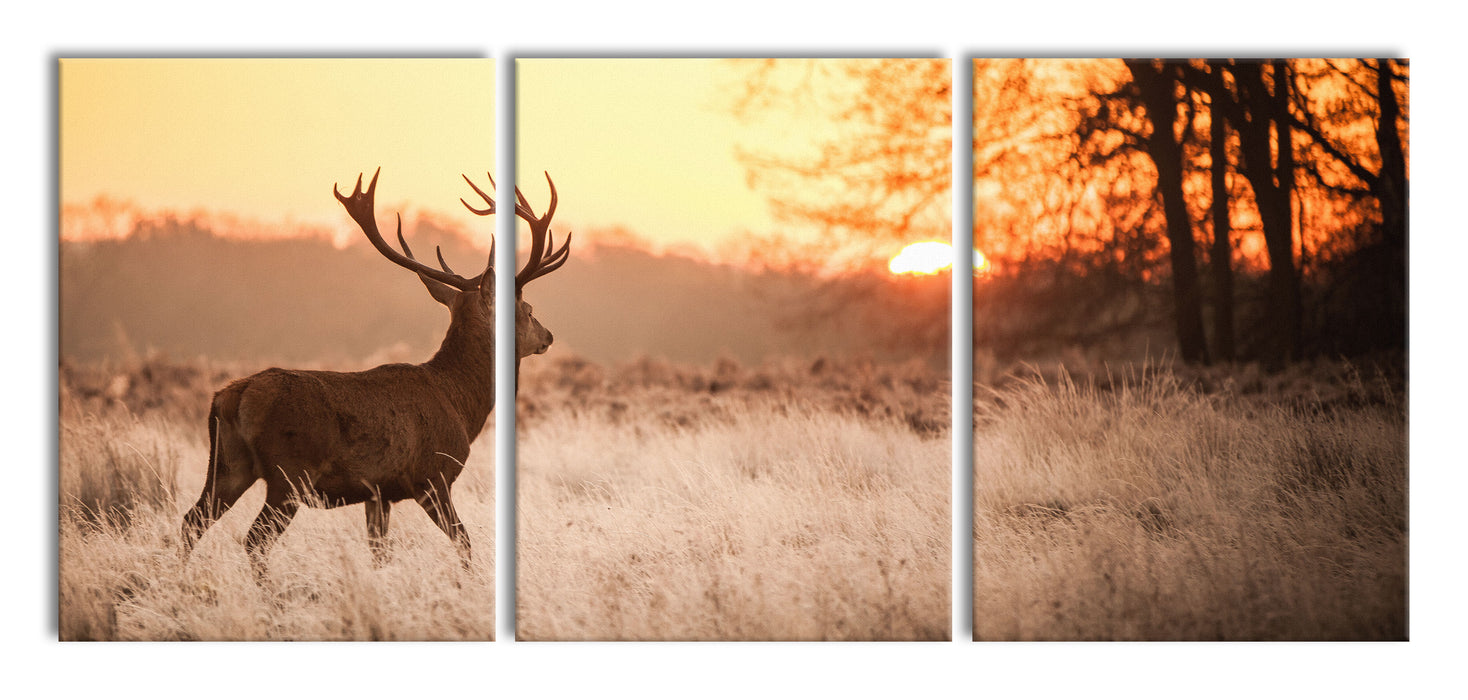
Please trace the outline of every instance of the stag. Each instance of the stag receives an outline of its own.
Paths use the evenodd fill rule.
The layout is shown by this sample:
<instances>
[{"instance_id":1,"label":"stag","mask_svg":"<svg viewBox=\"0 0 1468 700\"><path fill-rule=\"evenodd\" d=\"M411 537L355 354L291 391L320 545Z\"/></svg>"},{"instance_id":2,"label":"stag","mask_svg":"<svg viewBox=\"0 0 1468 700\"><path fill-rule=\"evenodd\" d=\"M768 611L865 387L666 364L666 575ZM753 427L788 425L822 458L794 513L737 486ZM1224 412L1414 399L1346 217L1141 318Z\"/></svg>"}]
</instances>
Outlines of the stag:
<instances>
[{"instance_id":1,"label":"stag","mask_svg":"<svg viewBox=\"0 0 1468 700\"><path fill-rule=\"evenodd\" d=\"M203 533L257 481L266 481L266 502L247 533L244 545L257 578L264 579L268 552L303 504L329 508L365 503L367 539L376 563L386 559L388 521L393 502L414 499L455 545L465 566L471 561L469 536L451 501L451 488L494 406L494 277L492 245L488 266L479 275L466 278L452 272L437 249L439 269L417 261L403 237L399 214L397 236L401 254L386 243L376 224L373 199L380 167L364 192L361 174L350 197L332 191L374 247L392 263L416 273L434 299L448 308L452 319L438 352L423 365L391 364L353 373L272 368L231 383L214 395L208 420L211 452L206 482L199 499L183 518L182 543L185 561ZM517 188L516 215L530 224L533 250L516 277L516 360L547 351L554 338L533 316L522 295L525 283L556 270L568 260L570 235L558 250L549 229L556 205L556 191L547 173L552 200L544 216L537 217ZM464 177L486 204L482 209L460 201L478 216L495 214L495 200Z\"/></svg>"}]
</instances>

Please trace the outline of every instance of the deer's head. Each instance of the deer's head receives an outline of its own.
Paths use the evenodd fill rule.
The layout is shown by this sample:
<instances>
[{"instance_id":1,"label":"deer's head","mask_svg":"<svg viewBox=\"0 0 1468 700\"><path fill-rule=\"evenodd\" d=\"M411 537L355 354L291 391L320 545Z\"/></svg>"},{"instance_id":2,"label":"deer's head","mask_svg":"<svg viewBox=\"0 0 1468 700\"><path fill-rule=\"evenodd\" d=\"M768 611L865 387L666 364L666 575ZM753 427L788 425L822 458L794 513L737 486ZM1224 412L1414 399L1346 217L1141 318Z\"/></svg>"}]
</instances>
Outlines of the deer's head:
<instances>
[{"instance_id":1,"label":"deer's head","mask_svg":"<svg viewBox=\"0 0 1468 700\"><path fill-rule=\"evenodd\" d=\"M540 323L533 315L533 310L530 304L517 296L516 335L517 357L522 358L530 355L546 353L553 341L553 334Z\"/></svg>"}]
</instances>

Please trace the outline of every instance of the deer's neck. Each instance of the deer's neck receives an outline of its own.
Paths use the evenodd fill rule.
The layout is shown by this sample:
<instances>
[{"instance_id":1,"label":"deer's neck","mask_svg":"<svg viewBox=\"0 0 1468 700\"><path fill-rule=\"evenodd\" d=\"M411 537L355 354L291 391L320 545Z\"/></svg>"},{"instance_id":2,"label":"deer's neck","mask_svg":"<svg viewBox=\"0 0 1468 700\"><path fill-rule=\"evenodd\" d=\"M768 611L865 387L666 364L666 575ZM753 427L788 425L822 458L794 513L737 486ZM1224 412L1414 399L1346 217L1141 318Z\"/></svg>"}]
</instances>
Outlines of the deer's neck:
<instances>
[{"instance_id":1,"label":"deer's neck","mask_svg":"<svg viewBox=\"0 0 1468 700\"><path fill-rule=\"evenodd\" d=\"M443 390L464 418L466 430L471 441L479 434L493 409L495 400L494 351L494 333L492 327L452 323L439 350L424 366L435 374L442 382Z\"/></svg>"}]
</instances>

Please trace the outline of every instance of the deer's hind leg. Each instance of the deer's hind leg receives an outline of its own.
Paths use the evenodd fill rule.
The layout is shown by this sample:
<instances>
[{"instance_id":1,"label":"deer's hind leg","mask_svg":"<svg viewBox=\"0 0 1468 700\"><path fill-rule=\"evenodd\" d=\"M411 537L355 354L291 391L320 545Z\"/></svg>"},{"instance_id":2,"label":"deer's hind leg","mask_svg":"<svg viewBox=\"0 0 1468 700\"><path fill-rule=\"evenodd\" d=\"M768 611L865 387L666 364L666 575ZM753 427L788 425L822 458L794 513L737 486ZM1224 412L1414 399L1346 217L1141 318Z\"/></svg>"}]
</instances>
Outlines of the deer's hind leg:
<instances>
[{"instance_id":1,"label":"deer's hind leg","mask_svg":"<svg viewBox=\"0 0 1468 700\"><path fill-rule=\"evenodd\" d=\"M181 535L182 557L186 561L197 542L208 528L236 503L239 498L259 479L253 468L253 459L232 427L219 425L217 413L211 412L209 429L211 450L208 471L203 491L193 507L184 516Z\"/></svg>"},{"instance_id":2,"label":"deer's hind leg","mask_svg":"<svg viewBox=\"0 0 1468 700\"><path fill-rule=\"evenodd\" d=\"M270 550L299 510L300 503L283 484L270 483L266 496L265 504L247 533L245 544L257 581L264 581L267 569L266 562Z\"/></svg>"}]
</instances>

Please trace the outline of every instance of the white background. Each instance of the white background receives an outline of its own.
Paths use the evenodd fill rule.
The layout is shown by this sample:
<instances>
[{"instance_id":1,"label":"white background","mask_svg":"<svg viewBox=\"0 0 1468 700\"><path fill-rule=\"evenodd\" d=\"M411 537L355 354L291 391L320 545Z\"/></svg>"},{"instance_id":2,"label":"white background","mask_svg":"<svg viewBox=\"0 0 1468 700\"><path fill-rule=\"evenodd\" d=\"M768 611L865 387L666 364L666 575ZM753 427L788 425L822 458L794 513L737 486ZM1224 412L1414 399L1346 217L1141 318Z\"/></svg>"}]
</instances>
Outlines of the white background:
<instances>
[{"instance_id":1,"label":"white background","mask_svg":"<svg viewBox=\"0 0 1468 700\"><path fill-rule=\"evenodd\" d=\"M11 497L0 513L5 533L2 676L6 693L65 697L316 696L368 691L377 697L507 697L940 697L992 696L1409 697L1462 686L1463 565L1461 414L1461 264L1468 232L1450 209L1462 200L1462 76L1452 4L1432 2L1064 2L948 3L901 0L887 4L766 2L416 2L396 4L253 2L60 2L8 10L0 34L5 92L0 158L6 215L3 328L9 335L3 372L5 463ZM56 641L56 119L55 60L64 56L333 55L425 55L480 55L505 60L520 56L734 55L1113 56L1391 55L1412 58L1413 182L1411 281L1411 639L1407 644L885 644L527 644L60 644Z\"/></svg>"}]
</instances>

